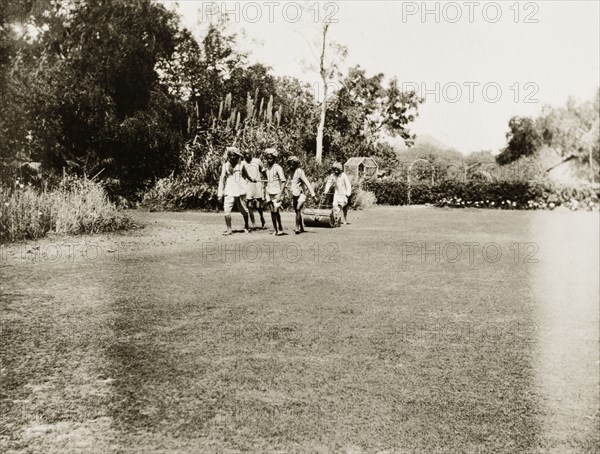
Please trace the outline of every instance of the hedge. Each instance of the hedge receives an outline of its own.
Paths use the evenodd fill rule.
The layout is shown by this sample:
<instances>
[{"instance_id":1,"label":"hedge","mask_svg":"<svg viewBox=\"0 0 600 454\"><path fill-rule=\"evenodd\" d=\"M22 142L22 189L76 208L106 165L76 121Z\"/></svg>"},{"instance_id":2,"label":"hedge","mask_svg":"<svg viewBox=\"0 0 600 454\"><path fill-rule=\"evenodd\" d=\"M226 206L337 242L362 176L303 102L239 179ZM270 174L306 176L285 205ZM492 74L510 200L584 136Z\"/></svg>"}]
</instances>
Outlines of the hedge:
<instances>
[{"instance_id":1,"label":"hedge","mask_svg":"<svg viewBox=\"0 0 600 454\"><path fill-rule=\"evenodd\" d=\"M406 181L393 178L372 179L362 182L362 190L373 192L378 204L387 205L431 204L438 206L514 209L537 209L552 208L563 205L569 208L598 211L600 195L600 190L591 186L569 187L552 184L548 182L528 181L469 181L443 180L434 184L426 183L411 184L410 188ZM205 209L218 209L219 202L216 196L216 188L203 185L195 185L170 177L159 181L144 197L144 204L155 210L172 210L200 208ZM283 208L290 208L289 192L283 200ZM321 178L314 182L317 193L324 183Z\"/></svg>"},{"instance_id":2,"label":"hedge","mask_svg":"<svg viewBox=\"0 0 600 454\"><path fill-rule=\"evenodd\" d=\"M445 180L435 184L425 183L414 184L410 186L404 181L391 178L364 181L364 189L373 192L380 204L389 205L432 204L438 206L492 208L511 209L536 209L553 208L557 206L565 206L571 209L580 209L598 211L600 195L600 189L592 186L569 187L557 185L548 182L504 181L498 182Z\"/></svg>"}]
</instances>

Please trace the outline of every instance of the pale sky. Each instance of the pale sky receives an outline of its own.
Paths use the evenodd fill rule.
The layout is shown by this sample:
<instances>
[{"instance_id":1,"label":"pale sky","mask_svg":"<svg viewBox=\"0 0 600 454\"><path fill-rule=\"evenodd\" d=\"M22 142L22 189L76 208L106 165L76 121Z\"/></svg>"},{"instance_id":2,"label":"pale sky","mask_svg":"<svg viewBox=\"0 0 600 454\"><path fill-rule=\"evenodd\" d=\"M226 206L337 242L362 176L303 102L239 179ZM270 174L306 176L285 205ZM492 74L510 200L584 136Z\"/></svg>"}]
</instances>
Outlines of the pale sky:
<instances>
[{"instance_id":1,"label":"pale sky","mask_svg":"<svg viewBox=\"0 0 600 454\"><path fill-rule=\"evenodd\" d=\"M369 76L380 72L418 90L427 100L419 109L419 116L411 128L412 132L431 135L440 141L465 153L485 149L496 152L505 145L509 119L515 115L537 115L543 104L562 105L570 95L583 100L592 98L600 83L600 10L598 1L472 2L341 1L337 2L320 2L320 19L327 14L336 21L330 25L330 39L349 47L344 66L360 64ZM318 83L320 77L306 65L314 62L320 25L315 22L315 2L231 2L182 0L178 2L163 2L178 9L183 18L183 24L200 35L213 11L229 11L235 29L244 33L243 49L250 51L251 60L271 66L275 74L294 76L311 83ZM297 5L303 5L309 8L301 13ZM424 8L431 12L422 17Z\"/></svg>"}]
</instances>

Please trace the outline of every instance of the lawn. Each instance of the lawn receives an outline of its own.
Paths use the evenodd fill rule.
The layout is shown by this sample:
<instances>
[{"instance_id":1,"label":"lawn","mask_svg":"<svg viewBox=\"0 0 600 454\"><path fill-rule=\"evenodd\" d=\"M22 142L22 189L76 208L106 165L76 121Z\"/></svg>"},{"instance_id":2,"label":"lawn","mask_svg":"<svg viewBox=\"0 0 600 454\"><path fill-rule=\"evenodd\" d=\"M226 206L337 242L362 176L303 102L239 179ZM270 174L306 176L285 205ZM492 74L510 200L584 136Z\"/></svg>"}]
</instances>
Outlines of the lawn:
<instances>
[{"instance_id":1,"label":"lawn","mask_svg":"<svg viewBox=\"0 0 600 454\"><path fill-rule=\"evenodd\" d=\"M311 229L305 235L274 237L264 230L222 238L223 215L210 213L133 213L134 219L144 227L124 234L50 238L20 245L5 245L0 251L0 452L123 453L337 452L370 453L599 452L599 310L598 215L593 213L502 211L380 207L351 214L351 225L336 229ZM292 232L293 215L284 213L284 228ZM239 215L234 213L234 225L241 226Z\"/></svg>"}]
</instances>

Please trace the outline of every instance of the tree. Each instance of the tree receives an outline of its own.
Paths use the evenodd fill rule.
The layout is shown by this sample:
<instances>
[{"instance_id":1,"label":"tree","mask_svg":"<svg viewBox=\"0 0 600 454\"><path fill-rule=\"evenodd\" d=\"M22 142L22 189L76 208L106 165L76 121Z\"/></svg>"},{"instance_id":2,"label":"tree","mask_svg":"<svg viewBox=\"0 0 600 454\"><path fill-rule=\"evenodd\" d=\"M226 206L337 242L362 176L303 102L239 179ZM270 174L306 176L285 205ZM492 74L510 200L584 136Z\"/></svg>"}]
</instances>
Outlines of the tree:
<instances>
[{"instance_id":1,"label":"tree","mask_svg":"<svg viewBox=\"0 0 600 454\"><path fill-rule=\"evenodd\" d=\"M329 112L329 121L326 132L326 139L335 154L342 155L353 155L374 153L375 149L386 136L401 137L410 144L414 137L408 129L408 125L415 119L419 104L424 101L413 92L401 92L395 79L390 80L386 86L384 82L384 75L380 73L367 78L366 71L357 66L349 69L348 74L341 82L341 88L331 102Z\"/></svg>"},{"instance_id":2,"label":"tree","mask_svg":"<svg viewBox=\"0 0 600 454\"><path fill-rule=\"evenodd\" d=\"M50 7L50 1L44 0L37 2L30 0L16 0L9 2L1 2L0 7L0 110L2 114L0 118L0 171L3 175L3 181L18 172L31 161L32 151L32 137L28 119L27 107L32 101L32 93L26 93L26 86L22 81L29 80L35 84L38 82L31 76L37 68L36 62L29 55L35 53L39 45L36 38L43 30L36 21L43 10ZM48 119L50 124L53 119Z\"/></svg>"},{"instance_id":3,"label":"tree","mask_svg":"<svg viewBox=\"0 0 600 454\"><path fill-rule=\"evenodd\" d=\"M131 195L151 179L159 177L172 169L185 132L186 118L183 106L161 82L155 69L159 61L170 59L175 48L178 25L176 16L150 0L85 2L81 0L69 3L54 2L28 25L41 30L29 44L19 41L21 49L10 59L11 75L3 107L7 115L0 120L3 135L2 148L28 150L30 158L41 162L46 170L61 172L63 168L74 172L91 174L103 171L102 176L122 185L114 190Z\"/></svg>"},{"instance_id":4,"label":"tree","mask_svg":"<svg viewBox=\"0 0 600 454\"><path fill-rule=\"evenodd\" d=\"M535 120L528 117L513 117L509 122L510 131L506 135L508 142L507 146L496 158L498 164L505 165L516 160L521 157L533 155L543 143L543 139L536 124Z\"/></svg>"},{"instance_id":5,"label":"tree","mask_svg":"<svg viewBox=\"0 0 600 454\"><path fill-rule=\"evenodd\" d=\"M318 164L322 163L324 147L324 142L326 119L328 109L329 99L334 93L330 95L329 84L334 80L341 77L340 64L347 55L347 47L328 40L328 34L330 26L330 21L326 19L318 25L320 25L319 34L319 51L318 56L313 51L311 45L311 51L318 63L318 72L321 80L322 88L322 97L320 105L320 114L317 126L315 159Z\"/></svg>"},{"instance_id":6,"label":"tree","mask_svg":"<svg viewBox=\"0 0 600 454\"><path fill-rule=\"evenodd\" d=\"M544 145L551 148L564 160L575 158L589 166L589 173L590 181L595 180L600 156L599 130L600 116L600 90L593 101L578 102L570 97L565 106L556 108L549 106L544 107L540 116L536 119L515 117L511 119L509 123L510 131L507 135L508 145L496 158L498 164L505 165L524 156L533 156Z\"/></svg>"},{"instance_id":7,"label":"tree","mask_svg":"<svg viewBox=\"0 0 600 454\"><path fill-rule=\"evenodd\" d=\"M578 103L575 99L570 98L564 107L556 108L546 106L538 122L544 143L553 149L564 159L575 157L589 166L591 181L595 175L595 169L598 165L600 144L599 137L600 109L599 105L600 91L597 91L595 100Z\"/></svg>"},{"instance_id":8,"label":"tree","mask_svg":"<svg viewBox=\"0 0 600 454\"><path fill-rule=\"evenodd\" d=\"M322 47L320 56L319 71L323 85L323 99L321 104L321 108L316 140L316 162L320 164L322 162L323 146L323 139L327 107L328 83L328 73L325 64L325 56L327 32L329 27L327 22L323 27Z\"/></svg>"},{"instance_id":9,"label":"tree","mask_svg":"<svg viewBox=\"0 0 600 454\"><path fill-rule=\"evenodd\" d=\"M237 35L229 31L229 23L226 15L220 15L210 22L202 39L196 40L187 29L179 30L173 58L161 61L158 69L162 82L169 87L169 91L185 103L188 113L188 135L192 138L200 131L211 127L213 118L223 108L219 104L231 93L231 104L235 106L243 106L246 102L249 93L254 97L255 101L259 98L268 97L274 92L274 81L269 67L259 64L249 65L246 55L238 50L236 45Z\"/></svg>"}]
</instances>

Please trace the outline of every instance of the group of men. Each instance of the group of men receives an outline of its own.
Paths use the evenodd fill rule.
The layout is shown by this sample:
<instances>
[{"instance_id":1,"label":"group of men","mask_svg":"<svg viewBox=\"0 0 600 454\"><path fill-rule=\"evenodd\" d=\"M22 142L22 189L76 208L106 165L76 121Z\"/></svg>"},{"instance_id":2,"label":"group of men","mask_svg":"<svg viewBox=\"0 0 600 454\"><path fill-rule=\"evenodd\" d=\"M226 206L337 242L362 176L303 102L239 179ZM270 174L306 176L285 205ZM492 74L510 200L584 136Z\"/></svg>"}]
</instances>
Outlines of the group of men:
<instances>
[{"instance_id":1,"label":"group of men","mask_svg":"<svg viewBox=\"0 0 600 454\"><path fill-rule=\"evenodd\" d=\"M269 209L274 230L271 234L279 236L284 234L280 215L281 201L288 186L283 169L277 162L278 154L276 148L267 148L264 152L266 166L247 149L242 153L237 147L228 147L222 168L217 195L223 204L227 229L223 235L233 235L231 213L235 206L244 217L244 232L249 233L251 228L256 229L255 210L260 215L261 229L265 229L264 208ZM308 193L317 203L319 199L300 164L300 160L295 156L290 156L287 160L287 165L292 175L290 187L295 215L295 234L304 233L302 212ZM335 162L332 167L332 173L328 178L322 195L328 194L333 188L333 209L341 211L343 224L347 223L348 202L351 194L351 184L340 162Z\"/></svg>"}]
</instances>

